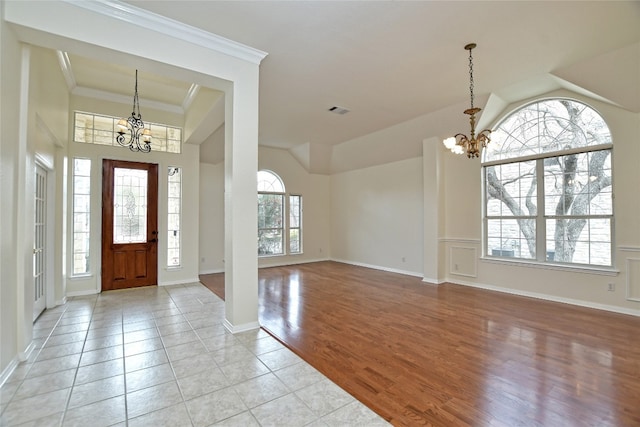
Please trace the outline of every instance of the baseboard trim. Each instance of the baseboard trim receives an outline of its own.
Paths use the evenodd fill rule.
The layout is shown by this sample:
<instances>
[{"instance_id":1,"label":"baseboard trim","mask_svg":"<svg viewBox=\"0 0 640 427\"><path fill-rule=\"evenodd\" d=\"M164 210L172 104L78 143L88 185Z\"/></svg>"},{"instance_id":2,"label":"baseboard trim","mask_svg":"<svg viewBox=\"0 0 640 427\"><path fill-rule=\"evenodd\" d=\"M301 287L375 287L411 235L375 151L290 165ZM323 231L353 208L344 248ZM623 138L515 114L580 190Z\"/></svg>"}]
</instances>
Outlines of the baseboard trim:
<instances>
[{"instance_id":1,"label":"baseboard trim","mask_svg":"<svg viewBox=\"0 0 640 427\"><path fill-rule=\"evenodd\" d=\"M164 286L185 285L185 284L200 283L200 279L198 278L194 278L196 279L191 279L172 281L164 282L160 283L159 281L158 285L159 287Z\"/></svg>"},{"instance_id":2,"label":"baseboard trim","mask_svg":"<svg viewBox=\"0 0 640 427\"><path fill-rule=\"evenodd\" d=\"M401 274L410 276L422 278L424 276L420 273L387 267L352 261L337 259L331 259L331 261L357 266L379 270L388 272Z\"/></svg>"},{"instance_id":3,"label":"baseboard trim","mask_svg":"<svg viewBox=\"0 0 640 427\"><path fill-rule=\"evenodd\" d=\"M223 269L213 269L211 270L207 270L201 271L197 274L202 275L213 274L224 273L225 270Z\"/></svg>"},{"instance_id":4,"label":"baseboard trim","mask_svg":"<svg viewBox=\"0 0 640 427\"><path fill-rule=\"evenodd\" d=\"M93 290L83 290L85 291L81 291L67 292L65 297L64 299L66 303L67 298L72 297L85 296L99 294L100 292L101 291Z\"/></svg>"},{"instance_id":5,"label":"baseboard trim","mask_svg":"<svg viewBox=\"0 0 640 427\"><path fill-rule=\"evenodd\" d=\"M254 330L260 328L260 324L256 321L257 322L251 322L239 325L233 325L225 318L223 325L230 333L235 334L248 331Z\"/></svg>"},{"instance_id":6,"label":"baseboard trim","mask_svg":"<svg viewBox=\"0 0 640 427\"><path fill-rule=\"evenodd\" d=\"M640 318L640 310L632 309L605 304L595 303L587 301L570 298L561 297L545 294L533 292L518 290L491 285L455 280L446 280L450 283L482 289L500 292L514 295L561 303L600 310L635 316Z\"/></svg>"},{"instance_id":7,"label":"baseboard trim","mask_svg":"<svg viewBox=\"0 0 640 427\"><path fill-rule=\"evenodd\" d=\"M27 361L35 349L35 345L33 341L30 342L30 343L24 351L18 353L18 360L21 362Z\"/></svg>"},{"instance_id":8,"label":"baseboard trim","mask_svg":"<svg viewBox=\"0 0 640 427\"><path fill-rule=\"evenodd\" d=\"M0 386L1 388L10 377L13 373L17 367L19 363L17 357L14 357L9 363L7 366L2 372L0 376Z\"/></svg>"},{"instance_id":9,"label":"baseboard trim","mask_svg":"<svg viewBox=\"0 0 640 427\"><path fill-rule=\"evenodd\" d=\"M422 282L429 284L438 285L445 283L447 281L424 277L422 278Z\"/></svg>"},{"instance_id":10,"label":"baseboard trim","mask_svg":"<svg viewBox=\"0 0 640 427\"><path fill-rule=\"evenodd\" d=\"M327 258L319 258L317 259L292 260L278 263L264 263L258 266L259 269L265 268L278 267L288 266L292 265L296 265L312 263L326 261L330 260Z\"/></svg>"}]
</instances>

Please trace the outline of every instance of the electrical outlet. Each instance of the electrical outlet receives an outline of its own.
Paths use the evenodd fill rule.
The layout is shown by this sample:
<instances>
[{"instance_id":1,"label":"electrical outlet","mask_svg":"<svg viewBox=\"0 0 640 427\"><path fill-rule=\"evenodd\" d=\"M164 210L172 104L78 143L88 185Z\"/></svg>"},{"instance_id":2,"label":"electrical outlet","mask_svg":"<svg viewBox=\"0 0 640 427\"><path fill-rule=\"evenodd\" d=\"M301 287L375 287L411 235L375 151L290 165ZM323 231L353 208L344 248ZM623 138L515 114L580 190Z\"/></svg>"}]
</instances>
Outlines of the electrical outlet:
<instances>
[{"instance_id":1,"label":"electrical outlet","mask_svg":"<svg viewBox=\"0 0 640 427\"><path fill-rule=\"evenodd\" d=\"M203 256L201 259L201 263L205 263L205 259Z\"/></svg>"},{"instance_id":2,"label":"electrical outlet","mask_svg":"<svg viewBox=\"0 0 640 427\"><path fill-rule=\"evenodd\" d=\"M611 292L615 291L615 283L608 283L607 288L607 290Z\"/></svg>"},{"instance_id":3,"label":"electrical outlet","mask_svg":"<svg viewBox=\"0 0 640 427\"><path fill-rule=\"evenodd\" d=\"M403 263L406 262L406 257L402 257L402 261Z\"/></svg>"},{"instance_id":4,"label":"electrical outlet","mask_svg":"<svg viewBox=\"0 0 640 427\"><path fill-rule=\"evenodd\" d=\"M458 263L454 264L454 271L458 271L459 267L458 269L458 264L456 264Z\"/></svg>"}]
</instances>

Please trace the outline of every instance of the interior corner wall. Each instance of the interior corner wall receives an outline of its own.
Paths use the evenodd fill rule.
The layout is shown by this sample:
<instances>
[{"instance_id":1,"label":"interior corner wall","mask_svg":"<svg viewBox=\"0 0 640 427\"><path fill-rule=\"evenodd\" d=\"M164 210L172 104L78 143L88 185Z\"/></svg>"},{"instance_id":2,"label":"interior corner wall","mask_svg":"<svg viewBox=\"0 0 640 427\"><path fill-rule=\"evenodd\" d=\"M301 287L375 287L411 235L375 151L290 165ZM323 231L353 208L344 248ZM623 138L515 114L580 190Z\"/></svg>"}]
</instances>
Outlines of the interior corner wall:
<instances>
[{"instance_id":1,"label":"interior corner wall","mask_svg":"<svg viewBox=\"0 0 640 427\"><path fill-rule=\"evenodd\" d=\"M224 161L216 164L200 163L199 220L199 274L207 274L224 272Z\"/></svg>"},{"instance_id":2,"label":"interior corner wall","mask_svg":"<svg viewBox=\"0 0 640 427\"><path fill-rule=\"evenodd\" d=\"M259 266L263 267L320 261L328 259L330 252L330 216L329 212L330 199L329 194L330 178L326 175L309 173L291 153L287 150L264 147L259 147L259 153L258 166L259 170L269 170L277 174L282 180L285 186L285 190L288 195L302 195L302 244L303 252L299 254L289 255L259 257Z\"/></svg>"},{"instance_id":3,"label":"interior corner wall","mask_svg":"<svg viewBox=\"0 0 640 427\"><path fill-rule=\"evenodd\" d=\"M377 166L331 175L331 258L337 261L408 274L423 277L423 223L430 220L424 218L423 201L423 169L422 156Z\"/></svg>"},{"instance_id":4,"label":"interior corner wall","mask_svg":"<svg viewBox=\"0 0 640 427\"><path fill-rule=\"evenodd\" d=\"M303 263L325 260L329 258L330 245L329 176L310 173L286 150L263 147L259 147L259 168L273 171L283 180L287 194L301 195L303 206L302 222L303 226L303 253L292 255L280 255L259 258L259 267L265 267ZM200 170L200 274L224 272L224 163L212 164L200 163Z\"/></svg>"},{"instance_id":5,"label":"interior corner wall","mask_svg":"<svg viewBox=\"0 0 640 427\"><path fill-rule=\"evenodd\" d=\"M16 282L17 272L16 235L11 231L15 223L16 197L15 177L17 161L18 121L19 123L18 111L20 83L21 51L19 42L4 20L3 11L0 7L0 176L0 193L2 204L0 211L0 223L2 227L0 234L0 384L5 378L5 374L15 362L19 350L17 346L18 339L16 326L17 314L17 286Z\"/></svg>"}]
</instances>

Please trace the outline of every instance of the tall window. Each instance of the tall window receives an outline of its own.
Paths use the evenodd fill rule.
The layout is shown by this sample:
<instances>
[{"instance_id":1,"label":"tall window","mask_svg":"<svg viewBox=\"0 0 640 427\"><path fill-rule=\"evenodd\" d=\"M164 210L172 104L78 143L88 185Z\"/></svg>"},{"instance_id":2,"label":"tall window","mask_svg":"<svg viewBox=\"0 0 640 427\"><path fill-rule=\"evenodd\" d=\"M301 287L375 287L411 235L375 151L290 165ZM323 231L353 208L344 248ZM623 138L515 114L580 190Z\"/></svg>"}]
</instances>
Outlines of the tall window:
<instances>
[{"instance_id":1,"label":"tall window","mask_svg":"<svg viewBox=\"0 0 640 427\"><path fill-rule=\"evenodd\" d=\"M485 252L488 256L511 257L548 262L612 266L613 209L612 170L611 158L612 142L608 127L600 115L587 105L570 99L553 99L535 102L519 109L504 119L492 134L492 141L482 155L485 190Z\"/></svg>"},{"instance_id":2,"label":"tall window","mask_svg":"<svg viewBox=\"0 0 640 427\"><path fill-rule=\"evenodd\" d=\"M119 146L115 139L119 117L115 117L76 111L74 114L74 141L82 143ZM156 151L174 153L181 153L181 141L182 129L161 124L151 123L145 121L145 127L151 131L151 150Z\"/></svg>"},{"instance_id":3,"label":"tall window","mask_svg":"<svg viewBox=\"0 0 640 427\"><path fill-rule=\"evenodd\" d=\"M72 248L73 258L72 275L82 275L90 273L90 184L91 160L82 158L73 158L73 220L72 231L73 235Z\"/></svg>"},{"instance_id":4,"label":"tall window","mask_svg":"<svg viewBox=\"0 0 640 427\"><path fill-rule=\"evenodd\" d=\"M286 197L284 183L275 173L268 171L258 171L258 256L277 255L283 255L288 246L287 254L302 253L301 211L302 196L296 195Z\"/></svg>"},{"instance_id":5,"label":"tall window","mask_svg":"<svg viewBox=\"0 0 640 427\"><path fill-rule=\"evenodd\" d=\"M303 198L299 195L289 195L289 253L300 253L302 248L301 239L301 214L302 210L301 203Z\"/></svg>"},{"instance_id":6,"label":"tall window","mask_svg":"<svg viewBox=\"0 0 640 427\"><path fill-rule=\"evenodd\" d=\"M168 167L168 206L167 261L167 267L179 267L181 264L181 243L180 239L181 219L181 167Z\"/></svg>"}]
</instances>

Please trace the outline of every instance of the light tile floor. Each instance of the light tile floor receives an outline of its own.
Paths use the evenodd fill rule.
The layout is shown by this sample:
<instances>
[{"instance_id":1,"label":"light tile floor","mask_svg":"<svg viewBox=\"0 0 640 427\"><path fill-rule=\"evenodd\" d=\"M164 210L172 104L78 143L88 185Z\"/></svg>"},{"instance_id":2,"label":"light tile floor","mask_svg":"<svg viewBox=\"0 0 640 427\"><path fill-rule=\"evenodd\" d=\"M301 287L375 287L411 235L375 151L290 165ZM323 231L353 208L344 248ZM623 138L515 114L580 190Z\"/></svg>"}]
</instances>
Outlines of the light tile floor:
<instances>
[{"instance_id":1,"label":"light tile floor","mask_svg":"<svg viewBox=\"0 0 640 427\"><path fill-rule=\"evenodd\" d=\"M99 295L73 298L64 305L44 312L34 325L35 350L27 361L18 366L0 390L1 427L16 426L211 426L385 426L390 425L265 332L260 330L233 335L223 328L224 302L199 283L188 285L144 288L106 292Z\"/></svg>"}]
</instances>

